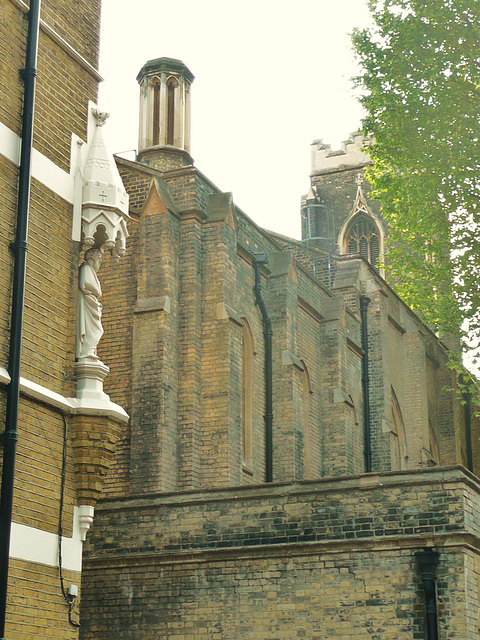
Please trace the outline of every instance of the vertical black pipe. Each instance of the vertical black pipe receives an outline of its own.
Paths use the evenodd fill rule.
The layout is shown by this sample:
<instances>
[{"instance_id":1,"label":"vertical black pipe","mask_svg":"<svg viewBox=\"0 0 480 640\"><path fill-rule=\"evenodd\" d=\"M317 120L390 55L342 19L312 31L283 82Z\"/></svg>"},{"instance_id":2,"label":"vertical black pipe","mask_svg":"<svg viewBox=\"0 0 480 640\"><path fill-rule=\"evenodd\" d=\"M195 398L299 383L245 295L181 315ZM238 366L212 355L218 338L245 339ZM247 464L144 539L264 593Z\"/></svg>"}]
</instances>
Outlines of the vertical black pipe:
<instances>
[{"instance_id":1,"label":"vertical black pipe","mask_svg":"<svg viewBox=\"0 0 480 640\"><path fill-rule=\"evenodd\" d=\"M424 590L425 604L426 640L438 640L437 600L436 595L435 573L439 558L439 553L431 549L426 549L415 554L420 570Z\"/></svg>"},{"instance_id":2,"label":"vertical black pipe","mask_svg":"<svg viewBox=\"0 0 480 640\"><path fill-rule=\"evenodd\" d=\"M272 377L273 373L272 360L272 324L264 301L262 297L261 270L261 266L267 264L268 260L265 254L255 254L255 260L253 264L255 272L255 281L254 290L257 304L261 312L263 324L265 351L265 413L264 417L265 425L265 479L267 483L273 482L273 391Z\"/></svg>"},{"instance_id":3,"label":"vertical black pipe","mask_svg":"<svg viewBox=\"0 0 480 640\"><path fill-rule=\"evenodd\" d=\"M22 74L24 82L24 93L21 154L20 158L17 215L16 237L12 247L14 258L9 354L9 369L10 381L7 390L5 431L3 435L4 445L2 479L0 498L0 638L4 640L9 560L9 553L13 500L15 459L17 435L20 369L25 283L27 241L28 235L28 218L30 195L31 163L36 76L41 0L30 0L30 8L28 16L28 31L26 49L26 64Z\"/></svg>"},{"instance_id":4,"label":"vertical black pipe","mask_svg":"<svg viewBox=\"0 0 480 640\"><path fill-rule=\"evenodd\" d=\"M471 427L471 395L468 390L463 393L464 403L465 436L466 442L466 448L467 468L472 472L474 471L473 460L472 440Z\"/></svg>"},{"instance_id":5,"label":"vertical black pipe","mask_svg":"<svg viewBox=\"0 0 480 640\"><path fill-rule=\"evenodd\" d=\"M369 398L369 370L368 336L367 309L371 299L363 295L360 298L361 326L361 334L363 355L362 360L362 379L364 414L364 448L365 472L372 472L371 431L370 403Z\"/></svg>"}]
</instances>

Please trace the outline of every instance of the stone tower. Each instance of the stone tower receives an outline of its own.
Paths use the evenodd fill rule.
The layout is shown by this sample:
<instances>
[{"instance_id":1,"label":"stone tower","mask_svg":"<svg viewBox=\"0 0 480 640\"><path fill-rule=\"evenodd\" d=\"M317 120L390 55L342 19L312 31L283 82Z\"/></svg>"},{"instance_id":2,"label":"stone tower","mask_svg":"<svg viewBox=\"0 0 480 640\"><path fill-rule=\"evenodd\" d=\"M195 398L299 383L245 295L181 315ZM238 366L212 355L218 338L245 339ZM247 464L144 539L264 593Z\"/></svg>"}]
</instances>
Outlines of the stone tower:
<instances>
[{"instance_id":1,"label":"stone tower","mask_svg":"<svg viewBox=\"0 0 480 640\"><path fill-rule=\"evenodd\" d=\"M139 128L138 161L163 170L192 164L192 159L189 154L190 150L190 89L194 76L182 61L170 58L164 57L148 61L142 68L137 77L140 88L140 119Z\"/></svg>"},{"instance_id":2,"label":"stone tower","mask_svg":"<svg viewBox=\"0 0 480 640\"><path fill-rule=\"evenodd\" d=\"M382 217L379 203L369 197L370 186L363 176L366 168L371 162L364 149L366 141L360 133L354 133L343 143L341 149L335 151L321 140L315 140L311 146L311 182L308 194L302 197L301 209L302 221L302 240L309 246L313 246L328 253L334 252L340 255L359 254L375 266L379 257L383 252L387 226Z\"/></svg>"}]
</instances>

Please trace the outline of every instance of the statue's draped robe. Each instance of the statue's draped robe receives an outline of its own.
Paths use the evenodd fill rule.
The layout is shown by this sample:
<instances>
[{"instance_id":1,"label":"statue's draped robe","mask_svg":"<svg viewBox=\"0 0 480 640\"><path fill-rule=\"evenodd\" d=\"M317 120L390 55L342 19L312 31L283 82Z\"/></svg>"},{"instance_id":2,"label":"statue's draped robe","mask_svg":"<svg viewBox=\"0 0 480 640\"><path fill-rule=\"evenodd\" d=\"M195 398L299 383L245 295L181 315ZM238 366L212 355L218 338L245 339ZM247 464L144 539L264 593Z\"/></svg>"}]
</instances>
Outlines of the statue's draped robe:
<instances>
[{"instance_id":1,"label":"statue's draped robe","mask_svg":"<svg viewBox=\"0 0 480 640\"><path fill-rule=\"evenodd\" d=\"M100 284L96 273L93 267L85 261L79 269L79 291L77 307L77 330L76 353L76 358L92 357L96 358L96 347L103 333L103 328L101 322L101 306L99 300L102 294Z\"/></svg>"}]
</instances>

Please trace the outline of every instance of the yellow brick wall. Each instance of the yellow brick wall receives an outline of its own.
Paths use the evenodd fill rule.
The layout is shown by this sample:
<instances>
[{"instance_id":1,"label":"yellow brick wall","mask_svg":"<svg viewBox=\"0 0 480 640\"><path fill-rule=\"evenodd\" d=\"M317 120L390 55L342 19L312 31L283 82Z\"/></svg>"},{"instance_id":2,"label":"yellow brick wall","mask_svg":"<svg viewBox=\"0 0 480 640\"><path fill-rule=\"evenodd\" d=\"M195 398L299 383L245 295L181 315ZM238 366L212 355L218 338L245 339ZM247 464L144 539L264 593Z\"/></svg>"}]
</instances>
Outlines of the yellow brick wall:
<instances>
[{"instance_id":1,"label":"yellow brick wall","mask_svg":"<svg viewBox=\"0 0 480 640\"><path fill-rule=\"evenodd\" d=\"M73 375L75 340L73 309L76 303L77 273L75 263L78 258L78 251L71 239L72 207L34 179L32 184L31 209L29 232L29 250L27 254L27 275L25 297L23 360L22 375L69 397L75 394Z\"/></svg>"},{"instance_id":2,"label":"yellow brick wall","mask_svg":"<svg viewBox=\"0 0 480 640\"><path fill-rule=\"evenodd\" d=\"M10 321L10 309L11 283L12 277L11 272L13 261L10 249L10 244L14 238L13 226L14 222L14 212L16 204L17 168L0 154L0 192L2 196L0 203L0 264L4 266L0 271L0 360L4 367L8 357L8 345Z\"/></svg>"},{"instance_id":3,"label":"yellow brick wall","mask_svg":"<svg viewBox=\"0 0 480 640\"><path fill-rule=\"evenodd\" d=\"M105 380L104 389L113 402L121 405L130 416L132 408L132 355L133 311L136 301L136 291L134 269L136 262L138 221L133 219L129 226L126 255L116 264L109 254L105 254L99 274L102 288L102 312L103 324L106 330L98 347L99 357L110 366L111 371ZM130 433L130 423L125 423L122 428L116 450L115 465L110 470L106 478L105 488L109 493L124 493L129 491Z\"/></svg>"},{"instance_id":4,"label":"yellow brick wall","mask_svg":"<svg viewBox=\"0 0 480 640\"><path fill-rule=\"evenodd\" d=\"M270 640L274 639L295 640L302 638L313 640L410 640L420 636L422 628L421 593L411 552L396 550L392 552L343 553L298 555L264 558L227 557L222 561L207 559L182 565L161 563L124 568L121 573L106 567L98 579L100 589L108 590L115 583L118 603L107 615L108 622L97 617L85 620L82 635L90 640L102 640L122 636L121 629L130 626L133 602L148 598L148 594L156 593L157 609L143 609L142 618L135 623L135 637L139 640L157 636L171 640Z\"/></svg>"},{"instance_id":5,"label":"yellow brick wall","mask_svg":"<svg viewBox=\"0 0 480 640\"><path fill-rule=\"evenodd\" d=\"M53 162L68 172L70 168L70 149L72 132L86 142L87 112L88 99L96 103L97 93L97 83L88 72L77 64L44 33L40 34L39 48L34 137L34 145Z\"/></svg>"},{"instance_id":6,"label":"yellow brick wall","mask_svg":"<svg viewBox=\"0 0 480 640\"><path fill-rule=\"evenodd\" d=\"M16 522L57 534L59 526L59 509L64 425L62 415L58 412L53 412L43 405L26 399L22 399L20 409L16 466L14 510L13 518ZM67 452L67 478L65 490L64 519L64 535L70 537L72 533L73 507L76 501L71 442L71 418L67 418L69 441Z\"/></svg>"},{"instance_id":7,"label":"yellow brick wall","mask_svg":"<svg viewBox=\"0 0 480 640\"><path fill-rule=\"evenodd\" d=\"M73 3L62 0L42 0L42 18L87 61L96 68L98 64L99 46L100 8L100 0L77 0Z\"/></svg>"},{"instance_id":8,"label":"yellow brick wall","mask_svg":"<svg viewBox=\"0 0 480 640\"><path fill-rule=\"evenodd\" d=\"M3 0L0 6L0 13L2 30L5 35L0 39L0 84L2 88L2 98L0 106L0 121L20 136L21 126L22 121L21 110L23 99L23 85L19 72L25 65L25 45L27 29L27 24L23 13L11 1Z\"/></svg>"},{"instance_id":9,"label":"yellow brick wall","mask_svg":"<svg viewBox=\"0 0 480 640\"><path fill-rule=\"evenodd\" d=\"M62 595L58 568L50 567L20 560L10 560L10 587L8 595L5 637L14 640L32 640L40 638L56 640L75 640L78 636L78 629L69 623L68 607ZM71 584L79 585L80 574L76 572L63 570L63 575L66 589ZM72 614L72 621L78 621L78 609L77 606Z\"/></svg>"},{"instance_id":10,"label":"yellow brick wall","mask_svg":"<svg viewBox=\"0 0 480 640\"><path fill-rule=\"evenodd\" d=\"M75 395L74 365L76 288L79 247L72 240L72 206L33 177L31 192L21 376L69 398ZM20 400L13 514L14 522L54 535L58 534L64 423L60 411L22 395ZM69 172L72 132L86 141L88 100L97 100L97 79L69 55L42 30L40 31L34 129L34 147L62 170ZM57 568L12 559L8 587L7 637L12 640L29 640L34 637L71 639L78 638L78 629L69 624L67 607L62 598ZM27 16L18 4L9 0L1 0L0 5L0 83L1 90L0 121L18 137L21 133L23 86L19 72L25 65ZM0 155L0 366L6 368L8 359L12 269L13 262L9 246L15 236L18 168ZM74 1L43 0L40 17L95 67L98 60L100 2L96 0ZM73 508L77 501L72 445L72 420L67 418L68 445L63 522L64 536L72 537ZM0 417L3 424L5 415L5 386L0 389ZM66 580L80 586L80 574L65 571Z\"/></svg>"},{"instance_id":11,"label":"yellow brick wall","mask_svg":"<svg viewBox=\"0 0 480 640\"><path fill-rule=\"evenodd\" d=\"M84 615L82 637L86 640L113 640L134 634L137 640L148 640L157 636L176 640L218 638L224 640L273 638L323 640L363 639L410 640L424 637L424 594L415 553L427 547L440 551L437 572L438 615L441 640L474 640L478 631L478 552L460 538L464 535L478 536L479 484L459 467L366 477L349 477L311 482L171 494L104 502L98 509L96 525L90 535L85 567Z\"/></svg>"}]
</instances>

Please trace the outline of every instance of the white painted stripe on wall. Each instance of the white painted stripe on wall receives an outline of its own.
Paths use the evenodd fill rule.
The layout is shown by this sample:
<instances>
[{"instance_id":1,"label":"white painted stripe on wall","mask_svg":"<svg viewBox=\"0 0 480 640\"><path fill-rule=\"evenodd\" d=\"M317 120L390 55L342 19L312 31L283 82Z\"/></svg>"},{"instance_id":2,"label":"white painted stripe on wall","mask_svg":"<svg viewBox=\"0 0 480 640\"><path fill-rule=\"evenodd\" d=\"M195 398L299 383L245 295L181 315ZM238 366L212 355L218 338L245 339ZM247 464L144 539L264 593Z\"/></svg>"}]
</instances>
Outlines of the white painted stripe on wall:
<instances>
[{"instance_id":1,"label":"white painted stripe on wall","mask_svg":"<svg viewBox=\"0 0 480 640\"><path fill-rule=\"evenodd\" d=\"M32 176L69 203L73 204L74 196L74 176L66 172L37 150L33 148L32 161ZM2 123L0 123L0 153L18 166L20 161L21 138Z\"/></svg>"},{"instance_id":2,"label":"white painted stripe on wall","mask_svg":"<svg viewBox=\"0 0 480 640\"><path fill-rule=\"evenodd\" d=\"M41 564L53 567L58 567L58 535L21 524L13 522L11 531L10 550L10 557L17 559ZM82 542L80 538L80 532L78 516L78 508L74 506L74 517L73 538L62 537L62 569L81 572L82 564Z\"/></svg>"},{"instance_id":3,"label":"white painted stripe on wall","mask_svg":"<svg viewBox=\"0 0 480 640\"><path fill-rule=\"evenodd\" d=\"M0 121L0 153L12 162L18 166L19 164L20 158L21 138L2 123Z\"/></svg>"},{"instance_id":4,"label":"white painted stripe on wall","mask_svg":"<svg viewBox=\"0 0 480 640\"><path fill-rule=\"evenodd\" d=\"M45 387L22 377L20 379L20 392L24 395L33 399L37 400L68 414L82 414L87 415L110 416L121 422L127 422L130 418L122 407L110 401L107 395L104 400L80 400L76 398L67 398ZM0 366L0 385L6 385L10 383L10 376L5 368Z\"/></svg>"},{"instance_id":5,"label":"white painted stripe on wall","mask_svg":"<svg viewBox=\"0 0 480 640\"><path fill-rule=\"evenodd\" d=\"M74 176L67 173L34 148L32 156L32 176L42 183L69 203L73 205L74 195Z\"/></svg>"}]
</instances>

